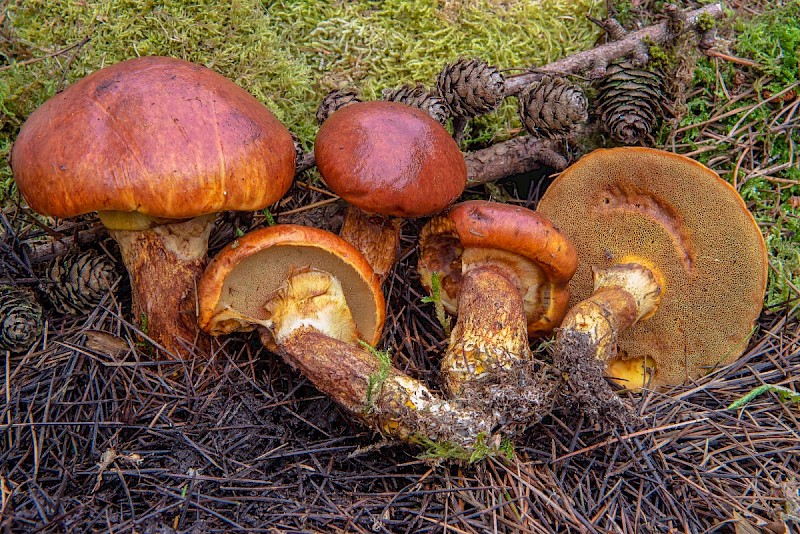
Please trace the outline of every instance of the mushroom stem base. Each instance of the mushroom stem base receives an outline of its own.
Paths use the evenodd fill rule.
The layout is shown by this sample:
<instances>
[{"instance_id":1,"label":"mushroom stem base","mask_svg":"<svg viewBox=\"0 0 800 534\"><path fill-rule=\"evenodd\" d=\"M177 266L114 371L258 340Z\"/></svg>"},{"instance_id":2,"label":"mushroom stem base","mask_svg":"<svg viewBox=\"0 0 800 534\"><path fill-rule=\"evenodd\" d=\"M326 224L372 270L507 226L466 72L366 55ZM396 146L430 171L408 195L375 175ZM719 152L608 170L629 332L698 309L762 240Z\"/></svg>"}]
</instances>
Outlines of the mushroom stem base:
<instances>
[{"instance_id":1,"label":"mushroom stem base","mask_svg":"<svg viewBox=\"0 0 800 534\"><path fill-rule=\"evenodd\" d=\"M452 443L471 450L482 440L488 438L494 425L492 417L437 397L423 384L393 367L387 356L383 358L376 353L360 346L331 338L309 327L293 330L278 346L278 352L286 362L310 380L317 389L329 396L349 412L357 416L372 428L389 436L411 442L427 441ZM262 329L262 338L269 342L272 334Z\"/></svg>"},{"instance_id":2,"label":"mushroom stem base","mask_svg":"<svg viewBox=\"0 0 800 534\"><path fill-rule=\"evenodd\" d=\"M451 334L449 345L441 365L446 387L451 394L458 395L467 383L500 369L508 369L516 362L531 359L527 330L527 323L522 298L515 282L515 276L501 266L489 263L485 265L474 266L464 273L458 300L458 317Z\"/></svg>"},{"instance_id":3,"label":"mushroom stem base","mask_svg":"<svg viewBox=\"0 0 800 534\"><path fill-rule=\"evenodd\" d=\"M394 264L399 247L401 227L401 219L394 217L368 213L353 206L349 206L339 235L362 253L381 281L385 279Z\"/></svg>"},{"instance_id":4,"label":"mushroom stem base","mask_svg":"<svg viewBox=\"0 0 800 534\"><path fill-rule=\"evenodd\" d=\"M649 268L637 263L614 265L606 270L594 269L594 294L573 307L567 314L557 335L553 351L554 364L562 371L566 381L564 395L567 405L576 404L578 409L594 421L631 422L634 418L631 412L609 386L605 379L608 362L617 355L617 340L620 332L655 312L660 302L661 289L656 276Z\"/></svg>"},{"instance_id":5,"label":"mushroom stem base","mask_svg":"<svg viewBox=\"0 0 800 534\"><path fill-rule=\"evenodd\" d=\"M133 318L146 335L161 345L174 357L186 356L187 347L205 343L206 336L199 332L197 325L196 298L196 287L206 264L207 241L212 227L213 216L205 216L178 223L166 224L143 230L108 230L118 244L131 281Z\"/></svg>"},{"instance_id":6,"label":"mushroom stem base","mask_svg":"<svg viewBox=\"0 0 800 534\"><path fill-rule=\"evenodd\" d=\"M561 336L567 332L586 336L587 341L593 349L592 357L603 362L607 362L616 355L618 334L641 319L654 313L660 302L661 289L656 276L649 268L637 263L615 265L607 269L593 269L594 281L594 290L593 294L573 307L564 318L561 329Z\"/></svg>"}]
</instances>

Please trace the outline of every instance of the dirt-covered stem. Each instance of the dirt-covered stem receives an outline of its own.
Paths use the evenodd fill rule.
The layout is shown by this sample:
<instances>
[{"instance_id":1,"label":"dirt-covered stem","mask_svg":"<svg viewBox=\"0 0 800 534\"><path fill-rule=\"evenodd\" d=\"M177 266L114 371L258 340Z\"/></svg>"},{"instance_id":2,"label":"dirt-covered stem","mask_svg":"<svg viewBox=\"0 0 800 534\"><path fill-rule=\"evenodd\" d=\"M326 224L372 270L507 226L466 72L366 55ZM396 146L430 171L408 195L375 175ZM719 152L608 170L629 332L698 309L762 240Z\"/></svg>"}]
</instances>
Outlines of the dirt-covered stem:
<instances>
[{"instance_id":1,"label":"dirt-covered stem","mask_svg":"<svg viewBox=\"0 0 800 534\"><path fill-rule=\"evenodd\" d=\"M196 288L207 262L207 245L214 218L208 215L185 221L171 224L164 224L141 230L122 230L109 228L109 233L119 244L122 257L130 278L132 297L132 315L146 335L161 345L174 357L186 356L186 347L207 339L205 334L200 333L197 325Z\"/></svg>"},{"instance_id":2,"label":"dirt-covered stem","mask_svg":"<svg viewBox=\"0 0 800 534\"><path fill-rule=\"evenodd\" d=\"M489 262L470 267L464 274L458 299L458 317L451 333L449 345L441 365L446 387L454 395L458 395L467 383L499 369L507 369L517 361L531 359L523 301L513 273L499 265Z\"/></svg>"}]
</instances>

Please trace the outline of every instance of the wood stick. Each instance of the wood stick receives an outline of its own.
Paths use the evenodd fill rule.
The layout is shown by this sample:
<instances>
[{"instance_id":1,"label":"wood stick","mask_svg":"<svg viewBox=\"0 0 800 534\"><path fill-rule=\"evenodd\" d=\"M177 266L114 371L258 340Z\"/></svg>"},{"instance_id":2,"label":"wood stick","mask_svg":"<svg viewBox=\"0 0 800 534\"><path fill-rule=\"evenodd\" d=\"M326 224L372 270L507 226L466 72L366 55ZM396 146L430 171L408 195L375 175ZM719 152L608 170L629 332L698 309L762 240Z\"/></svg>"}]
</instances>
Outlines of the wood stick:
<instances>
[{"instance_id":1,"label":"wood stick","mask_svg":"<svg viewBox=\"0 0 800 534\"><path fill-rule=\"evenodd\" d=\"M506 92L509 96L517 94L533 82L541 79L544 74L560 74L564 75L588 72L591 78L602 77L606 64L635 52L637 48L648 41L658 44L664 44L674 37L668 30L668 21L660 23L626 35L622 38L591 49L568 56L562 59L544 66L535 68L529 72L515 76L506 79ZM709 15L717 19L722 17L724 13L720 3L716 3L685 13L686 29L698 29L698 17Z\"/></svg>"}]
</instances>

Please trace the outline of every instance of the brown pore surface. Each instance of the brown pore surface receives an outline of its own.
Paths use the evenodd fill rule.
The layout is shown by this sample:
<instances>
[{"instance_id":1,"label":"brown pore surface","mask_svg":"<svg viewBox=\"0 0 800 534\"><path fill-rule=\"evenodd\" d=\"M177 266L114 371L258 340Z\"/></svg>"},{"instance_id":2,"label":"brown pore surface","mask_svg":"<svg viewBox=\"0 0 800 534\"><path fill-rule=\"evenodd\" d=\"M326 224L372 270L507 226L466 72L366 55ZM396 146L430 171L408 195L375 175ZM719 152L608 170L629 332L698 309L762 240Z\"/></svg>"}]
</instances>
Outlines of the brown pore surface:
<instances>
[{"instance_id":1,"label":"brown pore surface","mask_svg":"<svg viewBox=\"0 0 800 534\"><path fill-rule=\"evenodd\" d=\"M164 57L145 57L124 61L91 74L49 99L26 120L12 149L12 165L19 189L34 211L64 218L94 211L136 211L153 217L186 218L227 210L255 210L277 201L291 185L295 166L295 153L290 133L270 111L245 90L210 69L181 60Z\"/></svg>"},{"instance_id":2,"label":"brown pore surface","mask_svg":"<svg viewBox=\"0 0 800 534\"><path fill-rule=\"evenodd\" d=\"M326 184L347 202L367 212L404 217L419 217L437 213L452 203L462 192L466 183L466 164L458 146L442 125L421 110L395 102L372 101L351 104L335 112L321 126L315 141L315 156L316 164Z\"/></svg>"},{"instance_id":3,"label":"brown pore surface","mask_svg":"<svg viewBox=\"0 0 800 534\"><path fill-rule=\"evenodd\" d=\"M466 250L487 252L474 254L476 258L493 256L491 250L502 251L495 259L514 271L520 281L528 279L545 280L538 288L536 295L528 295L529 287L518 288L525 301L529 335L537 335L551 330L558 325L566 312L569 299L567 284L577 267L577 254L571 242L544 216L526 208L487 201L467 201L455 205L429 222L420 233L420 256L419 269L422 281L430 290L430 274L437 271L440 276L443 302L450 311L456 310L455 300L460 290L462 274L462 257ZM530 277L523 271L534 271L542 275Z\"/></svg>"},{"instance_id":4,"label":"brown pore surface","mask_svg":"<svg viewBox=\"0 0 800 534\"><path fill-rule=\"evenodd\" d=\"M638 260L656 271L663 281L661 304L652 317L645 318L619 335L619 359L652 357L657 364L651 385L680 384L703 375L711 368L732 362L742 354L761 310L767 278L767 257L763 238L753 218L738 193L714 172L688 158L653 149L628 147L592 152L562 173L548 189L536 209L552 220L575 244L581 264L570 284L572 306L590 296L593 290L591 266L604 267Z\"/></svg>"},{"instance_id":5,"label":"brown pore surface","mask_svg":"<svg viewBox=\"0 0 800 534\"><path fill-rule=\"evenodd\" d=\"M367 342L374 345L380 339L385 318L385 303L378 279L365 259L354 247L334 234L317 228L295 225L277 225L249 232L225 247L209 264L198 285L199 305L199 325L206 332L216 335L251 329L256 323L267 319L263 305L296 268L311 267L328 272L339 280L359 331ZM239 320L232 319L229 313L231 309L243 319Z\"/></svg>"}]
</instances>

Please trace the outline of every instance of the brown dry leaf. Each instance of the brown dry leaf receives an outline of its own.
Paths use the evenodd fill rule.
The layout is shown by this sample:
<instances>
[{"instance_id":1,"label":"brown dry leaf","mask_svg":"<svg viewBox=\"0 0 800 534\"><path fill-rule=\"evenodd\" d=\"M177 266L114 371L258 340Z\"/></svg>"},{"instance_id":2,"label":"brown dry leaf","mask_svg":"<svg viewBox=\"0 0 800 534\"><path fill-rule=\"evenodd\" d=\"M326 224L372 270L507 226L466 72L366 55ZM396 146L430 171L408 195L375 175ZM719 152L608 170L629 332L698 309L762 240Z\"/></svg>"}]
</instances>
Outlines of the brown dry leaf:
<instances>
[{"instance_id":1,"label":"brown dry leaf","mask_svg":"<svg viewBox=\"0 0 800 534\"><path fill-rule=\"evenodd\" d=\"M127 351L129 347L126 341L121 337L101 331L95 330L85 330L84 334L86 338L85 347L93 351L110 356L115 356L122 352Z\"/></svg>"}]
</instances>

